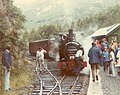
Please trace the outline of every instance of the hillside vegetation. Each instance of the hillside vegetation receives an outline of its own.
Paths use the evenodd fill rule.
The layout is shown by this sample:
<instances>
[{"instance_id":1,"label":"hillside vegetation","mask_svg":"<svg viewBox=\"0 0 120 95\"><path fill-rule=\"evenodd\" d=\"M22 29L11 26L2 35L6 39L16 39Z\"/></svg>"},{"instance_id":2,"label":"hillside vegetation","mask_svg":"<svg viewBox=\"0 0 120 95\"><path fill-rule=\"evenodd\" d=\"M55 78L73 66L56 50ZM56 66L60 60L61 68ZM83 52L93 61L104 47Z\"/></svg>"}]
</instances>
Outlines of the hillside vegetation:
<instances>
[{"instance_id":1,"label":"hillside vegetation","mask_svg":"<svg viewBox=\"0 0 120 95\"><path fill-rule=\"evenodd\" d=\"M25 24L26 28L29 30L33 28L36 28L40 26L41 25L58 24L62 25L62 26L66 25L68 26L71 22L76 21L80 18L81 19L85 18L86 17L90 17L88 16L96 14L102 11L107 9L110 6L115 6L116 4L120 4L120 0L29 0L31 1L27 0L28 1L15 0L15 5L19 6L23 11L23 13L26 17L27 21Z\"/></svg>"},{"instance_id":2,"label":"hillside vegetation","mask_svg":"<svg viewBox=\"0 0 120 95\"><path fill-rule=\"evenodd\" d=\"M95 14L96 15L91 15L91 16L84 18L86 19L81 19L81 18L77 20L79 21L75 22L78 24L76 24L78 28L78 29L82 30L81 29L89 28L91 25L94 29L95 26L97 26L97 28L101 28L110 26L117 23L120 23L120 5L115 5L117 6L109 7L108 6L107 10L104 10L99 13Z\"/></svg>"},{"instance_id":3,"label":"hillside vegetation","mask_svg":"<svg viewBox=\"0 0 120 95\"><path fill-rule=\"evenodd\" d=\"M107 9L93 15L87 16L89 17L80 18L76 21L70 23L70 26L66 25L63 26L62 24L49 24L41 26L37 29L33 29L32 31L27 33L27 35L29 35L27 40L29 41L33 40L37 40L45 38L49 38L52 37L48 34L50 33L52 35L58 34L60 32L69 30L67 29L69 28L73 28L75 32L76 31L83 31L85 35L89 35L96 31L97 29L110 26L117 23L120 23L120 5L116 5L112 7L108 7Z\"/></svg>"}]
</instances>

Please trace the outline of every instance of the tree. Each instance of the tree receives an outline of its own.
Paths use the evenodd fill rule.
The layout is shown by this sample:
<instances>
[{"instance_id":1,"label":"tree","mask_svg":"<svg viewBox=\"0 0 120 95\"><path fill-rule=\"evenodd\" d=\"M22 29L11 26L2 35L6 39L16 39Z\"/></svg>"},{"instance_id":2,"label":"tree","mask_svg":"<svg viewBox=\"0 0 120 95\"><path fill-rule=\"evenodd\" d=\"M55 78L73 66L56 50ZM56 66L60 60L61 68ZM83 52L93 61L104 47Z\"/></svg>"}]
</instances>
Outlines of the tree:
<instances>
[{"instance_id":1,"label":"tree","mask_svg":"<svg viewBox=\"0 0 120 95\"><path fill-rule=\"evenodd\" d=\"M107 10L104 10L94 15L92 15L88 17L82 19L82 18L77 20L76 24L77 22L76 26L77 24L77 28L81 30L81 29L85 30L84 29L88 28L92 25L93 27L93 25L97 25L99 27L97 28L107 27L112 25L116 23L120 23L120 15L119 17L120 13L120 5L115 5L117 6L110 7L109 6Z\"/></svg>"},{"instance_id":2,"label":"tree","mask_svg":"<svg viewBox=\"0 0 120 95\"><path fill-rule=\"evenodd\" d=\"M23 26L24 21L25 23L25 17L20 10L21 9L19 9L13 5L13 1L9 0L0 0L0 34L2 37L0 41L0 43L2 47L0 47L2 50L4 46L7 46L5 45L7 44L11 44L13 47L14 48L13 53L14 57L15 57L19 54L16 54L17 51L17 53L19 52L19 48L18 48L20 44L18 33L18 30L25 28Z\"/></svg>"},{"instance_id":3,"label":"tree","mask_svg":"<svg viewBox=\"0 0 120 95\"><path fill-rule=\"evenodd\" d=\"M50 24L52 25L46 25L40 26L37 30L31 29L33 30L29 33L28 38L28 40L31 41L43 39L48 39L54 37L56 35L62 30L60 25L56 25Z\"/></svg>"}]
</instances>

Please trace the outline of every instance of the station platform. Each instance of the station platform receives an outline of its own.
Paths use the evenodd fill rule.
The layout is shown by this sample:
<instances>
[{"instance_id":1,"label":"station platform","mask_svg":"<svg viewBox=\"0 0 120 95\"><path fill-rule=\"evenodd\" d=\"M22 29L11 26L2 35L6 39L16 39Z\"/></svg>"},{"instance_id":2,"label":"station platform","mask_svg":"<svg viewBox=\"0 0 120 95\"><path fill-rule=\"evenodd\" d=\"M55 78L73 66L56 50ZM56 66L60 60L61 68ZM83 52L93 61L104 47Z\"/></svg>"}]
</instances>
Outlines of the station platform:
<instances>
[{"instance_id":1,"label":"station platform","mask_svg":"<svg viewBox=\"0 0 120 95\"><path fill-rule=\"evenodd\" d=\"M98 75L99 79L97 82L96 79L94 83L92 79L91 69L90 71L90 77L88 90L87 95L103 95L102 88L101 78L100 75Z\"/></svg>"},{"instance_id":2,"label":"station platform","mask_svg":"<svg viewBox=\"0 0 120 95\"><path fill-rule=\"evenodd\" d=\"M120 75L118 74L117 76L117 73L115 77L111 76L108 75L108 72L105 72L103 69L103 67L100 67L99 73L98 77L99 75L99 80L94 82L92 80L92 76L90 72L90 77L88 90L87 95L120 95L119 92L120 94Z\"/></svg>"}]
</instances>

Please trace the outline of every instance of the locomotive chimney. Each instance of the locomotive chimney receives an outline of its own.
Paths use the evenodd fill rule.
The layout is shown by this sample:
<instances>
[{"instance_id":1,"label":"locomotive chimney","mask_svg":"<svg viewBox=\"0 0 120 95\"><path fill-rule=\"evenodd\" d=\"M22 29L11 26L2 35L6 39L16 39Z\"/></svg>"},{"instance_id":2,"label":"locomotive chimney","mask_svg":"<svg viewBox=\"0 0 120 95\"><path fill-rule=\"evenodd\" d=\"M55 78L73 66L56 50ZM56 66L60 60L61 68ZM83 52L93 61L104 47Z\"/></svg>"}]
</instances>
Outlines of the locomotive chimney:
<instances>
[{"instance_id":1,"label":"locomotive chimney","mask_svg":"<svg viewBox=\"0 0 120 95\"><path fill-rule=\"evenodd\" d=\"M68 36L69 34L69 41L73 41L73 29L70 29L68 30L69 32Z\"/></svg>"}]
</instances>

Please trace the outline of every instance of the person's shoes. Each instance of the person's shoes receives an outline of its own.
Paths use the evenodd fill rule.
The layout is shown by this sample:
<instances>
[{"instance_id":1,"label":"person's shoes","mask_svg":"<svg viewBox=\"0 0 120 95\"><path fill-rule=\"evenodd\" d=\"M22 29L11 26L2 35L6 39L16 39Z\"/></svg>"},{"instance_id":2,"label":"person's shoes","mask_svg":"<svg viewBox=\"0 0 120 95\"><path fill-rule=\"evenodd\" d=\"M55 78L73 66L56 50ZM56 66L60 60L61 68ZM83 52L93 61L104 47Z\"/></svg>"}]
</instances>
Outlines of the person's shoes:
<instances>
[{"instance_id":1,"label":"person's shoes","mask_svg":"<svg viewBox=\"0 0 120 95\"><path fill-rule=\"evenodd\" d=\"M98 82L99 78L98 80L98 75L96 75L96 79Z\"/></svg>"},{"instance_id":2,"label":"person's shoes","mask_svg":"<svg viewBox=\"0 0 120 95\"><path fill-rule=\"evenodd\" d=\"M10 90L11 89L6 89L5 92L9 92Z\"/></svg>"},{"instance_id":3,"label":"person's shoes","mask_svg":"<svg viewBox=\"0 0 120 95\"><path fill-rule=\"evenodd\" d=\"M94 78L93 81L94 82L95 82Z\"/></svg>"}]
</instances>

